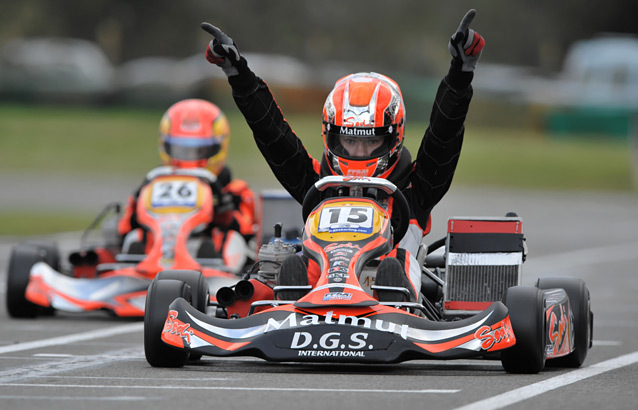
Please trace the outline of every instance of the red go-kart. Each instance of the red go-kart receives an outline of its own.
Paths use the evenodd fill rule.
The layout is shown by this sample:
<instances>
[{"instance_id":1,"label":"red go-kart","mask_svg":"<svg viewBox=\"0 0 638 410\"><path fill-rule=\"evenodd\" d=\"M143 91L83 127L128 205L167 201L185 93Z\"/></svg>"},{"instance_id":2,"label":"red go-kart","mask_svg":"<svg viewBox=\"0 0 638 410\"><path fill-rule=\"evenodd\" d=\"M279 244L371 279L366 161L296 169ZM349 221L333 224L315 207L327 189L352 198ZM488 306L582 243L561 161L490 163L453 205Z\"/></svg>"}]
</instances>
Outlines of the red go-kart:
<instances>
[{"instance_id":1,"label":"red go-kart","mask_svg":"<svg viewBox=\"0 0 638 410\"><path fill-rule=\"evenodd\" d=\"M390 363L417 359L497 358L511 373L537 373L544 368L546 361L570 367L581 365L591 345L592 317L588 290L582 281L571 278L542 278L533 286L521 286L521 267L526 255L521 219L514 215L501 218L450 218L447 238L432 245L430 253L424 245L417 256L423 272L422 289L418 301L409 301L407 288L380 283L384 264L379 258L389 253L406 232L408 224L408 205L400 191L387 180L372 178L326 177L317 182L307 195L303 207L305 226L302 245L303 255L316 261L321 269L321 276L315 286L304 284L305 266L296 255L259 263L279 265L274 287L258 273L236 284L234 288L221 288L215 304L209 303L205 286L176 279L156 278L149 289L146 307L144 343L147 361L153 366L182 367L190 357L213 356L253 356L272 361ZM276 239L263 247L283 249L287 246ZM259 252L263 254L288 256L287 252Z\"/></svg>"},{"instance_id":2,"label":"red go-kart","mask_svg":"<svg viewBox=\"0 0 638 410\"><path fill-rule=\"evenodd\" d=\"M200 285L211 289L211 294L215 295L218 288L236 283L239 277L230 272L223 259L214 253L210 237L198 236L198 231L212 220L214 196L209 182L215 182L215 175L204 169L178 169L170 167L158 167L147 175L149 183L142 188L137 203L137 219L146 230L139 232L140 241L133 241L122 248L115 229L117 218L107 218L104 211L84 235L82 242L100 221L104 232L111 231L110 239L100 246L83 246L81 251L69 254L70 267L63 269L58 246L51 241L34 240L16 245L11 254L7 277L7 306L10 316L17 318L34 317L40 314L49 314L55 310L74 312L105 310L119 316L143 316L147 290L153 278L167 278L185 280L197 280ZM236 241L237 258L245 258L245 241Z\"/></svg>"}]
</instances>

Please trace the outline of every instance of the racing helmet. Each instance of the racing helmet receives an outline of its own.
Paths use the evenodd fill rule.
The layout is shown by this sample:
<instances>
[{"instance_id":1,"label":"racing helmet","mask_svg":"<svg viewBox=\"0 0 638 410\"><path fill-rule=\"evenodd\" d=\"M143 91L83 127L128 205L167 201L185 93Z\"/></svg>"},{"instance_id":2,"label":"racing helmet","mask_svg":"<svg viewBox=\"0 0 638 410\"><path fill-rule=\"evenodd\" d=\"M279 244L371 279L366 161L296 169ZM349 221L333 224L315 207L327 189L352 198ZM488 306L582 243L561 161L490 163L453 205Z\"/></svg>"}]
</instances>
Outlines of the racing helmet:
<instances>
[{"instance_id":1,"label":"racing helmet","mask_svg":"<svg viewBox=\"0 0 638 410\"><path fill-rule=\"evenodd\" d=\"M394 169L398 161L403 143L405 123L405 108L401 92L396 82L384 75L372 72L362 72L348 75L338 80L326 100L323 111L322 131L326 158L333 174L342 175L386 178Z\"/></svg>"},{"instance_id":2,"label":"racing helmet","mask_svg":"<svg viewBox=\"0 0 638 410\"><path fill-rule=\"evenodd\" d=\"M160 156L164 165L169 165L181 168L207 168L217 176L224 167L229 143L230 129L226 116L217 106L207 101L199 99L186 99L173 104L165 113L161 120L159 129L160 133L159 148Z\"/></svg>"}]
</instances>

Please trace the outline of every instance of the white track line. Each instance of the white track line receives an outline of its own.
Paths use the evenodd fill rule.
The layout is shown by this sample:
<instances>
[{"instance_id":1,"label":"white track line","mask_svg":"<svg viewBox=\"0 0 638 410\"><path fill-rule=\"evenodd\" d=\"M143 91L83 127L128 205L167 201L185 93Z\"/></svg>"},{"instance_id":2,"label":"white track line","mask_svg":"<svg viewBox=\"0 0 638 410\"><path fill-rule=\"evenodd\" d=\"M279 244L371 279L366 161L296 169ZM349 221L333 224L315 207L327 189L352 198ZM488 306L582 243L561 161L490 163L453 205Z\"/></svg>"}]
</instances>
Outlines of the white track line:
<instances>
[{"instance_id":1,"label":"white track line","mask_svg":"<svg viewBox=\"0 0 638 410\"><path fill-rule=\"evenodd\" d=\"M38 396L0 395L0 400L25 400L68 401L137 401L158 400L162 398L158 398L139 396L107 396L103 397L89 396Z\"/></svg>"},{"instance_id":2,"label":"white track line","mask_svg":"<svg viewBox=\"0 0 638 410\"><path fill-rule=\"evenodd\" d=\"M0 371L0 386L6 386L13 382L20 380L45 377L56 373L73 372L83 368L106 366L118 362L142 359L143 353L139 347L107 352L98 355L88 356L80 356L31 365L12 368Z\"/></svg>"},{"instance_id":3,"label":"white track line","mask_svg":"<svg viewBox=\"0 0 638 410\"><path fill-rule=\"evenodd\" d=\"M371 389L357 389L303 388L252 387L236 386L187 386L165 385L87 385L65 384L42 384L20 383L4 383L0 386L26 387L61 388L115 389L120 390L126 389L175 390L218 390L241 391L291 392L317 392L340 393L385 393L414 394L437 393L443 393L447 394L461 392L457 389L434 389L412 390Z\"/></svg>"},{"instance_id":4,"label":"white track line","mask_svg":"<svg viewBox=\"0 0 638 410\"><path fill-rule=\"evenodd\" d=\"M482 400L454 409L457 410L496 410L528 399L582 380L610 371L623 367L631 365L638 362L638 351L625 355L560 375L555 377Z\"/></svg>"},{"instance_id":5,"label":"white track line","mask_svg":"<svg viewBox=\"0 0 638 410\"><path fill-rule=\"evenodd\" d=\"M623 343L621 341L609 340L593 340L593 346L621 346Z\"/></svg>"},{"instance_id":6,"label":"white track line","mask_svg":"<svg viewBox=\"0 0 638 410\"><path fill-rule=\"evenodd\" d=\"M79 379L86 380L90 379L101 380L147 380L156 381L159 379L156 377L125 377L103 376L64 376L48 375L47 378L68 379ZM203 382L220 381L241 380L240 378L218 377L193 377L195 378L177 377L173 378L167 377L162 377L161 380L166 381L194 381Z\"/></svg>"},{"instance_id":7,"label":"white track line","mask_svg":"<svg viewBox=\"0 0 638 410\"><path fill-rule=\"evenodd\" d=\"M116 335L135 332L143 330L143 322L128 324L69 335L39 340L8 345L0 347L0 354L41 348L50 346L67 344L76 342L109 337Z\"/></svg>"}]
</instances>

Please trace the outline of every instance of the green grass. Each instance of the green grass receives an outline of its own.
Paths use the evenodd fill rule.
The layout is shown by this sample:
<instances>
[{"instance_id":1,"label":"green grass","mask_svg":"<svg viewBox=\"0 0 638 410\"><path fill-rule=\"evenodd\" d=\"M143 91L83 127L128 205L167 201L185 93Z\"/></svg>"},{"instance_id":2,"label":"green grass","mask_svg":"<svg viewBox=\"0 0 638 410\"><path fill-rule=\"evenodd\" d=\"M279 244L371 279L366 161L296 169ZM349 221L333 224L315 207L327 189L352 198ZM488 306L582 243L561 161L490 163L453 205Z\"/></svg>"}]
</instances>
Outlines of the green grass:
<instances>
[{"instance_id":1,"label":"green grass","mask_svg":"<svg viewBox=\"0 0 638 410\"><path fill-rule=\"evenodd\" d=\"M122 175L142 175L160 163L157 153L158 125L163 110L81 108L0 105L0 173L26 172L33 175L62 176L70 173L84 175L89 179ZM490 186L558 190L581 190L632 191L629 144L616 139L554 138L535 131L480 127L469 124L462 153L453 186ZM227 109L232 132L228 162L236 177L246 179L256 191L278 185L256 147L249 129L236 109ZM51 215L5 209L0 211L0 235L32 234L81 229L89 223L92 216L58 213ZM318 158L323 148L320 132L320 116L288 115L287 119L312 155ZM415 121L407 125L406 145L415 156L426 125Z\"/></svg>"},{"instance_id":2,"label":"green grass","mask_svg":"<svg viewBox=\"0 0 638 410\"><path fill-rule=\"evenodd\" d=\"M106 173L138 173L157 161L156 143L157 129L160 113L145 111L132 111L109 109L101 110L72 108L0 106L0 116L2 120L3 137L0 141L0 170L10 170L53 173L78 172L95 175Z\"/></svg>"},{"instance_id":3,"label":"green grass","mask_svg":"<svg viewBox=\"0 0 638 410\"><path fill-rule=\"evenodd\" d=\"M82 231L85 230L96 215L58 212L51 213L47 212L40 213L15 211L16 212L0 212L0 236L30 236L48 234L60 232Z\"/></svg>"},{"instance_id":4,"label":"green grass","mask_svg":"<svg viewBox=\"0 0 638 410\"><path fill-rule=\"evenodd\" d=\"M491 130L481 129L474 132L468 131L455 179L461 185L481 185L552 190L632 191L630 150L627 142L614 139L608 141L592 139L558 138L532 132L520 132L508 134L502 130Z\"/></svg>"}]
</instances>

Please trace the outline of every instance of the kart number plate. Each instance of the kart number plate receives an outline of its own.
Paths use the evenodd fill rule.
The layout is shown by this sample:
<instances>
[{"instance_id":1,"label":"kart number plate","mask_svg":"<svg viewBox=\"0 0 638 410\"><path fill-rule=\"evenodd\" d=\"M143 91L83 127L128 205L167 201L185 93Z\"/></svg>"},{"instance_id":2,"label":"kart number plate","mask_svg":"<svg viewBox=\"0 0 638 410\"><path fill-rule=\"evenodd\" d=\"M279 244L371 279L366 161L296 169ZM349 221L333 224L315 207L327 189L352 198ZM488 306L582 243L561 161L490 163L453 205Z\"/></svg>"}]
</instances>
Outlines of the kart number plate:
<instances>
[{"instance_id":1,"label":"kart number plate","mask_svg":"<svg viewBox=\"0 0 638 410\"><path fill-rule=\"evenodd\" d=\"M158 182L153 185L151 196L151 205L153 208L158 207L193 207L197 204L198 190L197 181L190 181L176 180L174 181L168 181Z\"/></svg>"},{"instance_id":2,"label":"kart number plate","mask_svg":"<svg viewBox=\"0 0 638 410\"><path fill-rule=\"evenodd\" d=\"M358 207L343 206L339 207L327 207L322 209L320 214L318 230L320 232L336 233L341 232L372 233L373 222L374 218L374 209L371 207Z\"/></svg>"}]
</instances>

